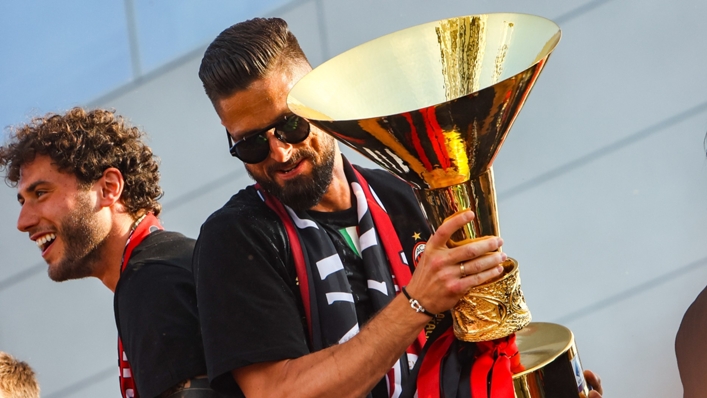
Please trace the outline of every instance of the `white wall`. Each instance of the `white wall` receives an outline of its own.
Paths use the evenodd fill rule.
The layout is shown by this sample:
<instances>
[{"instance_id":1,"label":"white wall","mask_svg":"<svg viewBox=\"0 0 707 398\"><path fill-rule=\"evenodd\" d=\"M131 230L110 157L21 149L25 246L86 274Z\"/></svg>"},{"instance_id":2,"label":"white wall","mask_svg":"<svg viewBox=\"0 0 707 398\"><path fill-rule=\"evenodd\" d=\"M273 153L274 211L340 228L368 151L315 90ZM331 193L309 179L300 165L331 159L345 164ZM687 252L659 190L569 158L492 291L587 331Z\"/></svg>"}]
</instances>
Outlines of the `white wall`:
<instances>
[{"instance_id":1,"label":"white wall","mask_svg":"<svg viewBox=\"0 0 707 398\"><path fill-rule=\"evenodd\" d=\"M685 309L707 283L707 205L707 170L703 142L707 127L707 80L702 78L707 56L702 40L707 34L702 18L707 14L707 3L696 0L659 1L655 0L536 1L508 0L470 2L458 0L314 0L296 1L274 13L287 19L314 65L369 39L415 24L458 15L498 11L531 12L557 21L564 35L494 164L505 251L520 262L524 293L536 321L559 322L573 329L584 366L601 374L608 397L682 396L673 347L675 333ZM95 280L50 283L35 245L14 229L18 210L13 189L1 189L0 194L0 348L28 361L38 370L45 397L118 397L114 325L110 292ZM223 131L196 75L200 59L201 51L137 84L90 105L113 107L150 133L152 147L162 160L164 224L195 238L202 221L249 181L240 163L228 155Z\"/></svg>"}]
</instances>

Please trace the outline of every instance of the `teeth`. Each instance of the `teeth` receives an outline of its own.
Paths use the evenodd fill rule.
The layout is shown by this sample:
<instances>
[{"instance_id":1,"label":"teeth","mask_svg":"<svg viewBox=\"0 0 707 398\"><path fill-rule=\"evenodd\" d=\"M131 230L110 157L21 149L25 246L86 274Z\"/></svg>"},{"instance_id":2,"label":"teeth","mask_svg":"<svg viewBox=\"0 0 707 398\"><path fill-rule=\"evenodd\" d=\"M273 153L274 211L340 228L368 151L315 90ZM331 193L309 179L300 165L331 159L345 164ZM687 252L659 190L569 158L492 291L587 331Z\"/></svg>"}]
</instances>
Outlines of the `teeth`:
<instances>
[{"instance_id":1,"label":"teeth","mask_svg":"<svg viewBox=\"0 0 707 398\"><path fill-rule=\"evenodd\" d=\"M48 243L56 239L56 235L54 233L50 233L50 234L45 235L35 241L37 245L40 249L44 249Z\"/></svg>"}]
</instances>

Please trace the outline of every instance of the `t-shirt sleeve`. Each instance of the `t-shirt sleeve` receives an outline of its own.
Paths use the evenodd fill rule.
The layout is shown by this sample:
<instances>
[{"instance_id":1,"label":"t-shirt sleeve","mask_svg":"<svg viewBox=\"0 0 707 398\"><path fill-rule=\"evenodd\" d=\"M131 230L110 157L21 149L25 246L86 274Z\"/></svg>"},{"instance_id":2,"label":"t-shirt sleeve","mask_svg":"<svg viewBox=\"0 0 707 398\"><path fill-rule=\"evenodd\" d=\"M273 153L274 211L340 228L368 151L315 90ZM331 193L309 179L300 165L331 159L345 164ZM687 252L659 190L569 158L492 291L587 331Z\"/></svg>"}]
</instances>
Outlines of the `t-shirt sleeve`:
<instances>
[{"instance_id":1,"label":"t-shirt sleeve","mask_svg":"<svg viewBox=\"0 0 707 398\"><path fill-rule=\"evenodd\" d=\"M119 330L140 396L153 397L183 381L206 372L197 313L195 290L192 274L183 268L158 262L145 261L134 265L123 273L116 294L116 311Z\"/></svg>"},{"instance_id":2,"label":"t-shirt sleeve","mask_svg":"<svg viewBox=\"0 0 707 398\"><path fill-rule=\"evenodd\" d=\"M241 395L240 391L230 374L232 370L253 364L295 358L306 355L309 351L297 298L292 288L293 282L286 266L289 256L285 232L276 216L267 209L239 209L235 212L225 208L210 217L202 227L194 253L193 262L197 283L197 293L207 366L212 388L227 393Z\"/></svg>"}]
</instances>

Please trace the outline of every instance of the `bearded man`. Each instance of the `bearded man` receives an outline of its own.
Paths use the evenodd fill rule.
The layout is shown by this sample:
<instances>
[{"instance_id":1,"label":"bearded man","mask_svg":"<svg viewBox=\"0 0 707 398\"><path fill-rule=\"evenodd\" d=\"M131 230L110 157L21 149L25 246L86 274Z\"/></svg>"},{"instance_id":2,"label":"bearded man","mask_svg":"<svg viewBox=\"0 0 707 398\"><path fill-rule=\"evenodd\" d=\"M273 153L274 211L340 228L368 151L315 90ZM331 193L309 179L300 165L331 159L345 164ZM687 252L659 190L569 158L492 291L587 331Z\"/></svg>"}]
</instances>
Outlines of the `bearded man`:
<instances>
[{"instance_id":1,"label":"bearded man","mask_svg":"<svg viewBox=\"0 0 707 398\"><path fill-rule=\"evenodd\" d=\"M158 219L161 209L158 164L150 148L141 141L142 132L126 124L122 118L109 111L75 108L63 115L50 114L15 129L0 151L0 168L6 171L5 181L18 189L17 197L21 208L16 227L36 243L48 267L49 277L56 282L95 276L114 293L114 308L119 337L119 356L122 397L219 397L207 384L203 348L199 325L191 263L194 241L178 233L164 231Z\"/></svg>"},{"instance_id":2,"label":"bearded man","mask_svg":"<svg viewBox=\"0 0 707 398\"><path fill-rule=\"evenodd\" d=\"M333 138L289 111L286 101L290 88L311 69L295 38L281 18L247 20L225 30L208 46L198 73L226 132L230 153L245 163L245 168L257 184L240 191L203 224L193 257L206 359L212 387L241 397L394 397L415 395L416 362L429 336L452 323L442 314L453 307L467 290L501 274L505 254L497 251L503 240L492 235L452 249L445 245L453 233L475 217L469 210L450 218L432 236L410 186L385 171L364 169L350 164L341 154Z\"/></svg>"}]
</instances>

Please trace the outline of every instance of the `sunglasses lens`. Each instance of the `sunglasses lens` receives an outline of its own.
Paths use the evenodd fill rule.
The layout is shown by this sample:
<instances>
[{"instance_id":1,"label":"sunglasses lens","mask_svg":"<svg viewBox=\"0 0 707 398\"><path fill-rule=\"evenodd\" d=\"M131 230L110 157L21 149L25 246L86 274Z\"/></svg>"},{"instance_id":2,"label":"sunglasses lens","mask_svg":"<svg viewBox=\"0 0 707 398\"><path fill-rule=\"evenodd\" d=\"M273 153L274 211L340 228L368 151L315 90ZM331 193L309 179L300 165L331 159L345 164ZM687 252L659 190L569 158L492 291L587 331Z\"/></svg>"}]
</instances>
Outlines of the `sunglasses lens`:
<instances>
[{"instance_id":1,"label":"sunglasses lens","mask_svg":"<svg viewBox=\"0 0 707 398\"><path fill-rule=\"evenodd\" d=\"M295 144L304 141L308 136L310 132L310 124L305 120L298 116L294 115L287 119L285 123L280 127L278 129L283 135L286 141L291 144Z\"/></svg>"},{"instance_id":2,"label":"sunglasses lens","mask_svg":"<svg viewBox=\"0 0 707 398\"><path fill-rule=\"evenodd\" d=\"M247 139L240 140L236 144L232 144L231 150L231 154L246 163L253 164L262 162L266 159L270 151L270 145L266 135L267 129ZM307 121L295 115L285 119L283 123L275 127L277 138L290 144L296 144L302 142L309 136L310 130L310 126ZM229 144L231 139L229 134Z\"/></svg>"},{"instance_id":3,"label":"sunglasses lens","mask_svg":"<svg viewBox=\"0 0 707 398\"><path fill-rule=\"evenodd\" d=\"M235 155L244 162L252 164L261 162L266 159L269 153L270 149L268 140L266 136L262 134L260 134L250 139L239 142L235 147Z\"/></svg>"}]
</instances>

